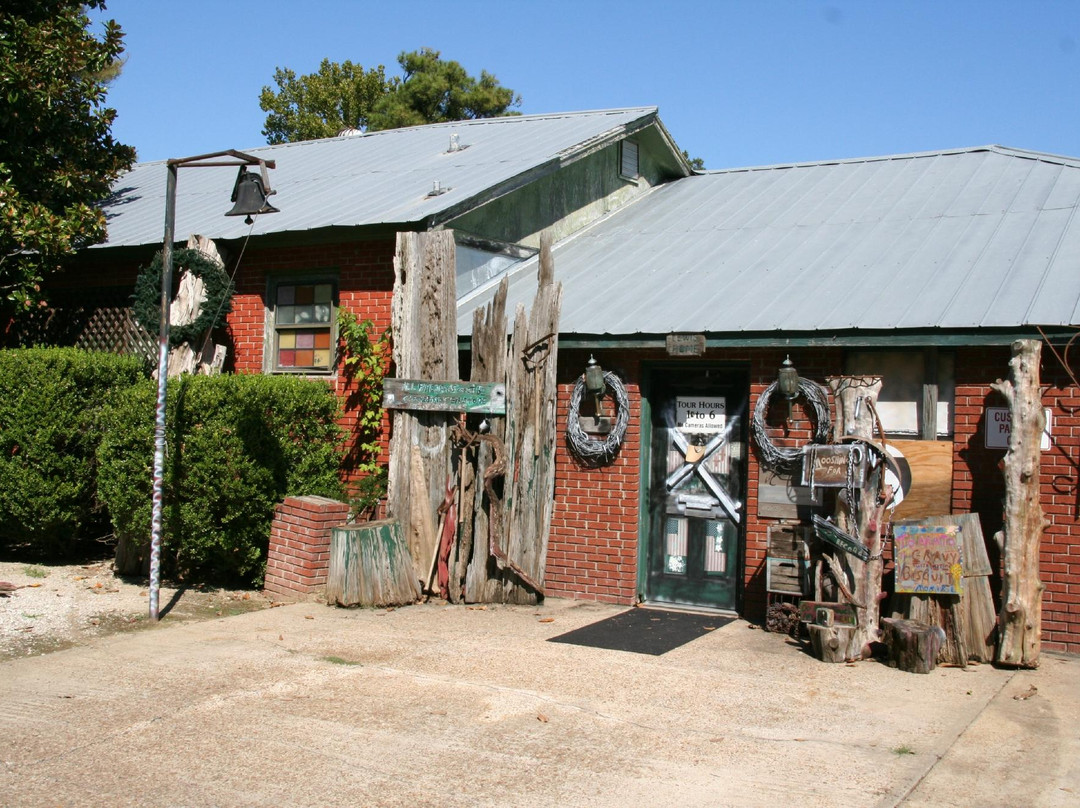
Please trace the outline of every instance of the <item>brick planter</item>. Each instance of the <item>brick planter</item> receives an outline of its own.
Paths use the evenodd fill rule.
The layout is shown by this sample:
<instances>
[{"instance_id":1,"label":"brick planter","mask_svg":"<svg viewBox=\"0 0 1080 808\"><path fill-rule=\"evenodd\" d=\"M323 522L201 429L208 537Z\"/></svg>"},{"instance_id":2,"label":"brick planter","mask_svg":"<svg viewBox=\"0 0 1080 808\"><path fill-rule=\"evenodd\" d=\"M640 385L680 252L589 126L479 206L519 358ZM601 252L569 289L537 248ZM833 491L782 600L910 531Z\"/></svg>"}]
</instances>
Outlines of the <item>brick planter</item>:
<instances>
[{"instance_id":1,"label":"brick planter","mask_svg":"<svg viewBox=\"0 0 1080 808\"><path fill-rule=\"evenodd\" d=\"M347 504L319 496L288 497L276 508L271 530L264 589L265 593L296 598L319 592L326 586L332 528L345 522L350 511Z\"/></svg>"}]
</instances>

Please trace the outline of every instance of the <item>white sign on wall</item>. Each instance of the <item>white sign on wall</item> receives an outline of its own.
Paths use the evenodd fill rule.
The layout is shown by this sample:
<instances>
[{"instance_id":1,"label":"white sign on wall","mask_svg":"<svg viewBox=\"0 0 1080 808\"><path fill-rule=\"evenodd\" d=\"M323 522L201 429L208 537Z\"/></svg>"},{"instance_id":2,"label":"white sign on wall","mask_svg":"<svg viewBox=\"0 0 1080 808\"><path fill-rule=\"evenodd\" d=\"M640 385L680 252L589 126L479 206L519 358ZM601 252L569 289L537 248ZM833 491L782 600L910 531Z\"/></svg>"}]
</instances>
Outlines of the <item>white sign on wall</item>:
<instances>
[{"instance_id":1,"label":"white sign on wall","mask_svg":"<svg viewBox=\"0 0 1080 808\"><path fill-rule=\"evenodd\" d=\"M995 449L1007 449L1012 425L1012 414L1010 409L1006 407L986 407L985 447ZM1042 436L1040 448L1045 451L1050 449L1051 424L1051 408L1044 408L1045 426Z\"/></svg>"},{"instance_id":2,"label":"white sign on wall","mask_svg":"<svg viewBox=\"0 0 1080 808\"><path fill-rule=\"evenodd\" d=\"M726 397L685 397L681 396L676 398L676 428L685 433L718 433L724 431L726 424Z\"/></svg>"}]
</instances>

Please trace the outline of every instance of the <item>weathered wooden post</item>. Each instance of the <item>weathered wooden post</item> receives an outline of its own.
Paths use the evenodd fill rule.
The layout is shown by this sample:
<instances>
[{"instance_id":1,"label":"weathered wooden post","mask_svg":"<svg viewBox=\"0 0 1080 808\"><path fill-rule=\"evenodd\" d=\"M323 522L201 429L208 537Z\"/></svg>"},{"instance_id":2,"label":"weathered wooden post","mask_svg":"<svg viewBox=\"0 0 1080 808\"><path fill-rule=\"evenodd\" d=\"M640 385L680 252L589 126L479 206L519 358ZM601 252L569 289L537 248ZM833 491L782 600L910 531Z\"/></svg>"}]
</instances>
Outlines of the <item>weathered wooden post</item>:
<instances>
[{"instance_id":1,"label":"weathered wooden post","mask_svg":"<svg viewBox=\"0 0 1080 808\"><path fill-rule=\"evenodd\" d=\"M179 376L185 373L216 374L220 372L225 360L226 350L225 345L216 345L211 341L212 326L193 343L184 342L171 350L168 365L168 374L170 378ZM195 322L201 316L203 307L207 302L206 283L185 267L181 267L180 281L177 295L170 305L170 323L175 326L184 325ZM224 261L214 241L201 235L192 234L188 239L187 248L196 251L224 270Z\"/></svg>"},{"instance_id":2,"label":"weathered wooden post","mask_svg":"<svg viewBox=\"0 0 1080 808\"><path fill-rule=\"evenodd\" d=\"M1039 557L1042 534L1046 524L1040 501L1041 438L1045 423L1040 387L1041 342L1024 338L1013 342L1009 380L997 380L991 387L1005 397L1009 405L1012 425L1003 466L1006 484L1003 530L999 539L1003 552L1003 575L1002 606L999 615L999 643L996 661L1001 664L1029 668L1038 667L1041 641L1041 600L1044 586L1040 579Z\"/></svg>"},{"instance_id":3,"label":"weathered wooden post","mask_svg":"<svg viewBox=\"0 0 1080 808\"><path fill-rule=\"evenodd\" d=\"M392 308L393 358L398 378L438 381L458 380L456 309L455 241L452 231L398 233ZM451 448L449 429L456 416L447 412L394 410L388 479L388 510L391 517L401 521L420 582L426 584L437 545L435 514L443 498L451 468Z\"/></svg>"}]
</instances>

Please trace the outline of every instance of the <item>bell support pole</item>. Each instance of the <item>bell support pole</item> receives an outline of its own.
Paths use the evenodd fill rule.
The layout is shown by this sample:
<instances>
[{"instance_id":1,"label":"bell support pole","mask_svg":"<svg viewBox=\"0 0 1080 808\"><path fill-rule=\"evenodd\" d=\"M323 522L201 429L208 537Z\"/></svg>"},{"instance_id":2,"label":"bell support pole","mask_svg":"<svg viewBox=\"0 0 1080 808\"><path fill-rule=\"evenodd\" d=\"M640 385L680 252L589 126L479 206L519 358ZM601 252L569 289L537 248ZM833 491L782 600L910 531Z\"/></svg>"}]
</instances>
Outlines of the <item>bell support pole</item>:
<instances>
[{"instance_id":1,"label":"bell support pole","mask_svg":"<svg viewBox=\"0 0 1080 808\"><path fill-rule=\"evenodd\" d=\"M169 349L170 307L172 292L173 254L177 181L179 167L219 167L242 166L231 200L237 203L237 191L248 166L259 165L261 177L257 191L261 191L261 200L247 195L250 207L244 207L238 203L225 215L247 215L249 224L255 214L280 212L266 202L266 198L275 192L270 189L267 169L277 168L275 161L268 161L234 150L228 150L185 158L170 159L166 162L168 173L167 177L161 287L159 338L158 383L156 406L150 556L149 616L152 621L159 621L160 565L161 554L164 472L166 445L166 403ZM251 174L257 181L260 175Z\"/></svg>"}]
</instances>

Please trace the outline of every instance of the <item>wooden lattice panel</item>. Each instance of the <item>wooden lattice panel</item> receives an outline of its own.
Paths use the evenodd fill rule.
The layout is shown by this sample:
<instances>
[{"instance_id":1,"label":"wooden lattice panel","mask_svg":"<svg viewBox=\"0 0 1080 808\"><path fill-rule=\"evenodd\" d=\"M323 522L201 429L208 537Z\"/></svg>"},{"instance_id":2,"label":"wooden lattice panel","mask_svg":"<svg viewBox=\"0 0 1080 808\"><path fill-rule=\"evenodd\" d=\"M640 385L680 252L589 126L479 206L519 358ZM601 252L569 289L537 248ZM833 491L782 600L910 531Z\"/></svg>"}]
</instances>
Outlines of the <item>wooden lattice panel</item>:
<instances>
[{"instance_id":1,"label":"wooden lattice panel","mask_svg":"<svg viewBox=\"0 0 1080 808\"><path fill-rule=\"evenodd\" d=\"M103 306L91 310L85 324L75 340L76 347L91 350L137 355L152 359L157 353L157 341L134 318L129 307Z\"/></svg>"}]
</instances>

